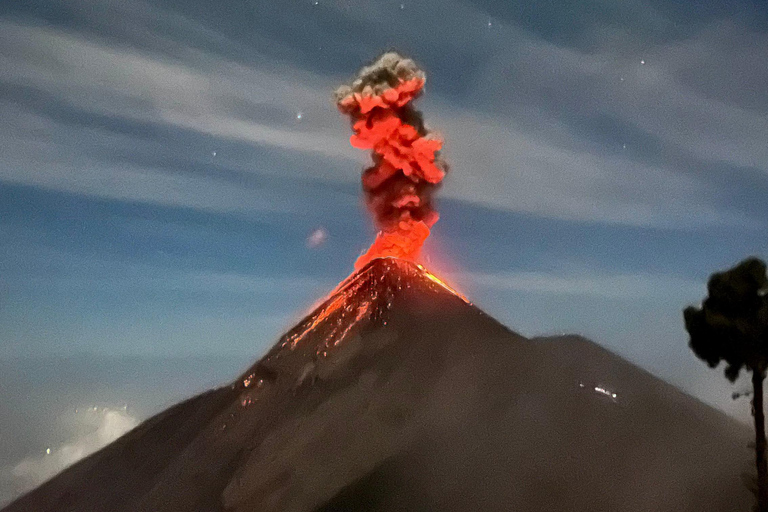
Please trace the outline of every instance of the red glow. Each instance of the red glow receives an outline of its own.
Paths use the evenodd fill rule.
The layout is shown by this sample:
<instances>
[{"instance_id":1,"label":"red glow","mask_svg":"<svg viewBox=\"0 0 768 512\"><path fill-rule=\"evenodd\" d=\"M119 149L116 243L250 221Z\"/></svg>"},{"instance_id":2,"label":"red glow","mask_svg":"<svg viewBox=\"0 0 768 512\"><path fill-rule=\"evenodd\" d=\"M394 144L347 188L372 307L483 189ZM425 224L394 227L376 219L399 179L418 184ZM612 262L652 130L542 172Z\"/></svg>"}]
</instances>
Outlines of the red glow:
<instances>
[{"instance_id":1,"label":"red glow","mask_svg":"<svg viewBox=\"0 0 768 512\"><path fill-rule=\"evenodd\" d=\"M355 268L360 269L374 259L381 257L395 257L407 260L414 261L418 258L422 246L430 233L430 228L422 221L404 221L398 224L396 231L380 231L373 243L366 253L359 257L355 264Z\"/></svg>"},{"instance_id":2,"label":"red glow","mask_svg":"<svg viewBox=\"0 0 768 512\"><path fill-rule=\"evenodd\" d=\"M352 117L354 134L349 138L353 147L373 150L375 165L364 172L362 182L369 206L380 230L369 250L357 260L355 266L358 270L375 258L392 257L416 261L433 224L438 220L438 214L432 210L430 201L433 188L442 181L446 173L436 162L436 153L442 148L442 141L419 133L419 129L407 123L408 115L413 112L407 104L419 95L424 85L423 77L404 80L376 95L354 92L341 99L338 104L340 110Z\"/></svg>"},{"instance_id":3,"label":"red glow","mask_svg":"<svg viewBox=\"0 0 768 512\"><path fill-rule=\"evenodd\" d=\"M403 263L393 257L381 261L379 265L373 265L355 272L337 286L321 304L314 308L308 316L281 340L280 349L294 350L313 336L321 340L316 348L316 355L324 357L331 350L345 340L355 327L372 318L381 318L383 314L391 308L397 292L412 285L421 286L425 283L429 291L442 293L446 291L467 303L470 303L463 295L417 263ZM251 386L257 374L253 373L242 380L244 388ZM263 381L259 380L256 386L261 387ZM387 320L383 319L383 325L387 325Z\"/></svg>"},{"instance_id":4,"label":"red glow","mask_svg":"<svg viewBox=\"0 0 768 512\"><path fill-rule=\"evenodd\" d=\"M465 302L470 304L470 301L462 294L454 288L450 286L442 280L430 272L425 269L421 264L417 264L418 268L424 272L427 278L441 286L448 291L461 298Z\"/></svg>"}]
</instances>

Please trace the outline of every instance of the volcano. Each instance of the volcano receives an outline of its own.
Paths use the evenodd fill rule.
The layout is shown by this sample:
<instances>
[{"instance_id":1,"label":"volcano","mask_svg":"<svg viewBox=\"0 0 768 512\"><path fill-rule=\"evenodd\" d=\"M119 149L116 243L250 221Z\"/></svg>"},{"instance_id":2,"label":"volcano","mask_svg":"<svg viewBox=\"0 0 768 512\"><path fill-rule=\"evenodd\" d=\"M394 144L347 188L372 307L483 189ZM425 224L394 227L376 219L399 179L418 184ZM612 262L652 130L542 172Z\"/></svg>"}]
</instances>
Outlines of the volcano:
<instances>
[{"instance_id":1,"label":"volcano","mask_svg":"<svg viewBox=\"0 0 768 512\"><path fill-rule=\"evenodd\" d=\"M272 512L405 511L745 511L753 500L739 476L750 469L749 429L581 337L528 339L508 330L416 263L388 258L376 259L341 283L322 304L280 339L271 350L230 385L204 393L168 409L9 505L4 512L125 511L169 512L250 511Z\"/></svg>"}]
</instances>

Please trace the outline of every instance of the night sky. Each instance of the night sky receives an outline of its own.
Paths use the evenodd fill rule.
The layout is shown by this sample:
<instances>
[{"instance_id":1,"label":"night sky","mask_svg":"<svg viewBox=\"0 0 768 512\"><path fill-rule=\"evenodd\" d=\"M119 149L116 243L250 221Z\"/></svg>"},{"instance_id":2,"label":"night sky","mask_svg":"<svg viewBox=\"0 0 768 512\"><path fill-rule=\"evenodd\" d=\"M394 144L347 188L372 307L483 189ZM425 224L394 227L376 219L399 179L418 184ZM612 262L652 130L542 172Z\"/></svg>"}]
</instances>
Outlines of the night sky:
<instances>
[{"instance_id":1,"label":"night sky","mask_svg":"<svg viewBox=\"0 0 768 512\"><path fill-rule=\"evenodd\" d=\"M746 419L749 405L729 399L733 387L689 352L681 311L705 297L707 276L750 255L768 258L768 8L764 1L642 1L362 0L206 1L28 0L0 5L0 361L132 357L150 359L193 357L199 366L227 355L246 368L314 303L351 272L354 261L375 235L360 198L360 173L370 156L349 146L350 125L334 106L332 91L384 51L392 49L413 58L428 73L425 95L416 102L428 125L446 140L443 155L452 168L437 198L440 215L423 257L426 266L462 291L481 308L524 336L580 333L699 398Z\"/></svg>"}]
</instances>

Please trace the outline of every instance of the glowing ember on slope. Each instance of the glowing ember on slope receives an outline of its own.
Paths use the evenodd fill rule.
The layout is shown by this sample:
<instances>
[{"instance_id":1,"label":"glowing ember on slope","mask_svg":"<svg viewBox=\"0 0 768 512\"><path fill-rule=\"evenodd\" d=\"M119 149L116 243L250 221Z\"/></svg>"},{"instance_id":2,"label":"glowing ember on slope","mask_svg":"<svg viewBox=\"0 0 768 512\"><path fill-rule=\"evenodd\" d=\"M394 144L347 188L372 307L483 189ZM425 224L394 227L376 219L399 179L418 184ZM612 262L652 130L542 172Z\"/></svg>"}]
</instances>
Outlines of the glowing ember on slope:
<instances>
[{"instance_id":1,"label":"glowing ember on slope","mask_svg":"<svg viewBox=\"0 0 768 512\"><path fill-rule=\"evenodd\" d=\"M432 226L439 218L432 205L432 195L444 177L447 167L437 155L442 146L442 141L431 136L426 129L420 114L410 104L421 92L425 82L425 75L414 62L395 53L386 53L371 65L362 69L351 86L342 86L336 92L337 107L351 118L353 133L349 141L356 148L372 150L374 165L363 172L362 181L368 207L372 213L379 232L370 249L357 260L355 267L359 270L375 258L391 256L415 262Z\"/></svg>"},{"instance_id":2,"label":"glowing ember on slope","mask_svg":"<svg viewBox=\"0 0 768 512\"><path fill-rule=\"evenodd\" d=\"M321 304L294 329L285 335L280 344L280 348L292 351L310 337L321 341L315 345L317 356L326 356L329 351L345 339L355 327L365 320L378 319L386 326L386 313L391 307L399 291L416 285L432 293L440 293L447 292L467 303L467 299L440 279L429 272L421 265L395 258L378 259L340 283L325 301Z\"/></svg>"},{"instance_id":3,"label":"glowing ember on slope","mask_svg":"<svg viewBox=\"0 0 768 512\"><path fill-rule=\"evenodd\" d=\"M456 295L467 303L471 302L463 295L443 281L430 272L425 269L422 265L418 264L417 265L418 268L424 271L426 277L432 281L438 284L444 288L448 291Z\"/></svg>"}]
</instances>

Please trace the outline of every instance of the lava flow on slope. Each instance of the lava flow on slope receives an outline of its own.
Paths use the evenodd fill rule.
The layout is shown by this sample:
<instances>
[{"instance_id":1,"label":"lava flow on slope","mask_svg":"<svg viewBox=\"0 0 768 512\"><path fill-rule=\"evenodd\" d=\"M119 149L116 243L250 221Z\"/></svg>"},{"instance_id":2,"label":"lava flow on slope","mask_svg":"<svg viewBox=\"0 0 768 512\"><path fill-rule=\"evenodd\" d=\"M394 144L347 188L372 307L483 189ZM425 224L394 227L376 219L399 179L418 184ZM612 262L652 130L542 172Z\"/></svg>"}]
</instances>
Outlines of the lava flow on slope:
<instances>
[{"instance_id":1,"label":"lava flow on slope","mask_svg":"<svg viewBox=\"0 0 768 512\"><path fill-rule=\"evenodd\" d=\"M273 377L274 371L267 368L279 368L285 373L288 360L312 358L319 359L327 357L334 348L352 335L358 333L367 325L386 326L389 320L389 313L397 302L409 308L428 308L436 302L446 301L458 304L471 304L464 296L418 263L393 257L375 259L340 283L321 304L282 337L267 355L245 374L241 380L243 387L248 387L263 377L268 378Z\"/></svg>"}]
</instances>

